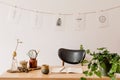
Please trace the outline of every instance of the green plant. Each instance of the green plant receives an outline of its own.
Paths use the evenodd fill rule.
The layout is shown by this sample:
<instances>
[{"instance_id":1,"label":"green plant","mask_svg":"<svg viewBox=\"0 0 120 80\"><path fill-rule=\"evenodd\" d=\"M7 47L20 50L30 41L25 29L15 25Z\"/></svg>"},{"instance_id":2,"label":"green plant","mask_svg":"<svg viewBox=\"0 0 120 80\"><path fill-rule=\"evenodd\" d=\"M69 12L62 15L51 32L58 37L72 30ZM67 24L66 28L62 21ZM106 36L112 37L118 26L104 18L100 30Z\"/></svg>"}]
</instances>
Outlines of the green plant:
<instances>
[{"instance_id":1,"label":"green plant","mask_svg":"<svg viewBox=\"0 0 120 80\"><path fill-rule=\"evenodd\" d=\"M80 50L84 50L84 49L83 45L80 45Z\"/></svg>"},{"instance_id":2,"label":"green plant","mask_svg":"<svg viewBox=\"0 0 120 80\"><path fill-rule=\"evenodd\" d=\"M92 58L89 63L88 66L88 70L83 72L86 76L93 76L91 75L95 74L100 77L103 76L107 76L111 78L111 80L116 80L115 73L120 73L120 56L116 53L110 53L110 51L103 47L104 48L97 48L97 52L93 51L95 52L92 52L88 49L87 51L86 49L86 53L92 56Z\"/></svg>"},{"instance_id":3,"label":"green plant","mask_svg":"<svg viewBox=\"0 0 120 80\"><path fill-rule=\"evenodd\" d=\"M81 66L85 66L83 65L88 63L88 60L84 59L85 60L81 61Z\"/></svg>"},{"instance_id":4,"label":"green plant","mask_svg":"<svg viewBox=\"0 0 120 80\"><path fill-rule=\"evenodd\" d=\"M80 62L81 63L81 67L82 66L87 63L88 63L88 60L85 59ZM80 45L80 50L85 50L83 46L84 45Z\"/></svg>"}]
</instances>

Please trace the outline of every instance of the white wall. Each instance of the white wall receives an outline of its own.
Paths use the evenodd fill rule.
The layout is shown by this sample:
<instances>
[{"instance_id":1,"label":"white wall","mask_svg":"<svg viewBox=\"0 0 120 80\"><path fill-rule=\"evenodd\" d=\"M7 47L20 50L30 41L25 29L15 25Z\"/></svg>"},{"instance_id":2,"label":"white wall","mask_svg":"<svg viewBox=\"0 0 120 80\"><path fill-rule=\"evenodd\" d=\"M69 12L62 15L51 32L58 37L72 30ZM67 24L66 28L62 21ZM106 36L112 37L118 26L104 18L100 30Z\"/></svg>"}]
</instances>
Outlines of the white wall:
<instances>
[{"instance_id":1,"label":"white wall","mask_svg":"<svg viewBox=\"0 0 120 80\"><path fill-rule=\"evenodd\" d=\"M38 57L38 61L39 65L45 64L54 65L61 65L61 62L57 54L58 49L62 47L66 48L79 49L81 43L82 44L83 44L85 48L91 48L89 49L94 50L98 47L107 47L111 51L120 53L120 30L120 21L120 8L114 9L107 12L109 15L109 26L105 28L100 28L100 26L97 21L98 17L97 18L97 14L88 14L86 17L86 25L84 30L78 31L72 30L72 27L75 27L75 25L71 23L71 19L69 19L69 16L67 17L65 30L61 31L58 31L55 29L56 19L57 14L53 15L47 15L45 14L43 19L43 23L42 27L37 29L37 28L34 24L35 19L33 18L35 14L34 13L26 12L21 12L21 17L20 21L17 22L19 23L13 23L15 22L11 20L13 19L9 17L8 16L12 10L11 7L0 3L0 54L0 73L10 68L11 67L11 63L12 53L16 45L16 39L18 38L23 41L23 44L19 45L17 52L17 56L18 62L21 60L29 60L28 56L26 55L29 50L32 49L40 50L40 53ZM36 10L49 12L56 13L72 13L76 14L80 12L97 11L98 11L99 14L99 10L105 9L119 5L120 5L120 1L118 0L0 0L12 5L16 4L24 8L32 9Z\"/></svg>"}]
</instances>

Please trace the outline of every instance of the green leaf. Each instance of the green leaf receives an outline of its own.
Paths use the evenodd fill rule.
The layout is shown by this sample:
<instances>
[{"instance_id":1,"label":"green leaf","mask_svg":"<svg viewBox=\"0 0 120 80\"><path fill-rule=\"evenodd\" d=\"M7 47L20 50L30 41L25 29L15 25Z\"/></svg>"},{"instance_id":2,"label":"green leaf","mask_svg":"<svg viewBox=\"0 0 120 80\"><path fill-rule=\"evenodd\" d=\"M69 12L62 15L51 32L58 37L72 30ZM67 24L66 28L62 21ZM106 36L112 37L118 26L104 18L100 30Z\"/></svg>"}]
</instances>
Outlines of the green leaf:
<instances>
[{"instance_id":1,"label":"green leaf","mask_svg":"<svg viewBox=\"0 0 120 80\"><path fill-rule=\"evenodd\" d=\"M88 76L88 71L84 71L83 73L87 76Z\"/></svg>"},{"instance_id":2,"label":"green leaf","mask_svg":"<svg viewBox=\"0 0 120 80\"><path fill-rule=\"evenodd\" d=\"M89 48L88 50L87 48L86 53L88 53L89 55L90 52Z\"/></svg>"},{"instance_id":3,"label":"green leaf","mask_svg":"<svg viewBox=\"0 0 120 80\"><path fill-rule=\"evenodd\" d=\"M80 80L88 80L86 78L82 77L81 76Z\"/></svg>"},{"instance_id":4,"label":"green leaf","mask_svg":"<svg viewBox=\"0 0 120 80\"><path fill-rule=\"evenodd\" d=\"M109 73L113 73L116 72L117 68L117 64L115 62L113 65L112 63L112 67L109 72Z\"/></svg>"},{"instance_id":5,"label":"green leaf","mask_svg":"<svg viewBox=\"0 0 120 80\"><path fill-rule=\"evenodd\" d=\"M104 50L103 52L104 54L108 54L110 52L108 50Z\"/></svg>"},{"instance_id":6,"label":"green leaf","mask_svg":"<svg viewBox=\"0 0 120 80\"><path fill-rule=\"evenodd\" d=\"M92 70L91 72L88 72L89 77L90 76L94 75L93 74Z\"/></svg>"},{"instance_id":7,"label":"green leaf","mask_svg":"<svg viewBox=\"0 0 120 80\"><path fill-rule=\"evenodd\" d=\"M104 62L101 62L100 65L103 69L106 69L106 66Z\"/></svg>"},{"instance_id":8,"label":"green leaf","mask_svg":"<svg viewBox=\"0 0 120 80\"><path fill-rule=\"evenodd\" d=\"M118 63L117 69L117 73L120 73L120 65Z\"/></svg>"},{"instance_id":9,"label":"green leaf","mask_svg":"<svg viewBox=\"0 0 120 80\"><path fill-rule=\"evenodd\" d=\"M88 60L83 60L81 63L82 67L85 63L88 63Z\"/></svg>"},{"instance_id":10,"label":"green leaf","mask_svg":"<svg viewBox=\"0 0 120 80\"><path fill-rule=\"evenodd\" d=\"M95 71L94 73L99 77L103 76L102 75L100 71Z\"/></svg>"},{"instance_id":11,"label":"green leaf","mask_svg":"<svg viewBox=\"0 0 120 80\"><path fill-rule=\"evenodd\" d=\"M84 50L83 45L80 45L80 50Z\"/></svg>"},{"instance_id":12,"label":"green leaf","mask_svg":"<svg viewBox=\"0 0 120 80\"><path fill-rule=\"evenodd\" d=\"M88 65L88 69L90 69L92 63L90 62Z\"/></svg>"},{"instance_id":13,"label":"green leaf","mask_svg":"<svg viewBox=\"0 0 120 80\"><path fill-rule=\"evenodd\" d=\"M88 63L88 60L83 60L82 62L84 63Z\"/></svg>"},{"instance_id":14,"label":"green leaf","mask_svg":"<svg viewBox=\"0 0 120 80\"><path fill-rule=\"evenodd\" d=\"M103 47L101 48L97 48L97 50L103 50L107 48Z\"/></svg>"},{"instance_id":15,"label":"green leaf","mask_svg":"<svg viewBox=\"0 0 120 80\"><path fill-rule=\"evenodd\" d=\"M98 69L98 65L95 63L94 62L91 66L91 71L94 71Z\"/></svg>"},{"instance_id":16,"label":"green leaf","mask_svg":"<svg viewBox=\"0 0 120 80\"><path fill-rule=\"evenodd\" d=\"M113 76L112 75L111 80L117 80L115 76Z\"/></svg>"}]
</instances>

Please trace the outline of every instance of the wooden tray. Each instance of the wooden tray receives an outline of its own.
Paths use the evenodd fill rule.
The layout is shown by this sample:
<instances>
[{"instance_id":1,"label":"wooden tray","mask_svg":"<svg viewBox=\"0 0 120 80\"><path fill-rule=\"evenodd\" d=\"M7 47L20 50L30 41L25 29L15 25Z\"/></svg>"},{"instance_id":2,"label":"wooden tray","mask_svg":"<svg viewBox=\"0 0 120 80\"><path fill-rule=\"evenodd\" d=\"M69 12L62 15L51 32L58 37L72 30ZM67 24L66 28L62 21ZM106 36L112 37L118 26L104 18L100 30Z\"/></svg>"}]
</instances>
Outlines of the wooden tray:
<instances>
[{"instance_id":1,"label":"wooden tray","mask_svg":"<svg viewBox=\"0 0 120 80\"><path fill-rule=\"evenodd\" d=\"M7 72L12 73L24 73L18 70L12 71L14 70L9 69L8 71L7 69ZM39 67L38 65L37 68L28 68L28 72L41 69L40 65Z\"/></svg>"}]
</instances>

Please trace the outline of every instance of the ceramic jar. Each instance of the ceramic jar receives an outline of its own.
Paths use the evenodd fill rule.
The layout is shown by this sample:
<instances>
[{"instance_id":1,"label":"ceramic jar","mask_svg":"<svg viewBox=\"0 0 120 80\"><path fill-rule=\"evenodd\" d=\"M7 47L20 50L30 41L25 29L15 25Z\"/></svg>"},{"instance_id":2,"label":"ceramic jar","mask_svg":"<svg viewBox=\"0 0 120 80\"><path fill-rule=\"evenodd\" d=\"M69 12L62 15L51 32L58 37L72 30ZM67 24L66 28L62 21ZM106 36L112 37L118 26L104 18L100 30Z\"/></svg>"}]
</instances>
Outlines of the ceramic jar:
<instances>
[{"instance_id":1,"label":"ceramic jar","mask_svg":"<svg viewBox=\"0 0 120 80\"><path fill-rule=\"evenodd\" d=\"M49 65L42 65L41 68L41 72L44 74L48 74L49 72Z\"/></svg>"}]
</instances>

